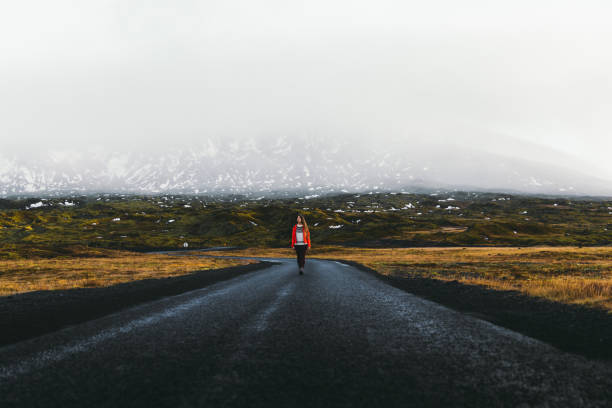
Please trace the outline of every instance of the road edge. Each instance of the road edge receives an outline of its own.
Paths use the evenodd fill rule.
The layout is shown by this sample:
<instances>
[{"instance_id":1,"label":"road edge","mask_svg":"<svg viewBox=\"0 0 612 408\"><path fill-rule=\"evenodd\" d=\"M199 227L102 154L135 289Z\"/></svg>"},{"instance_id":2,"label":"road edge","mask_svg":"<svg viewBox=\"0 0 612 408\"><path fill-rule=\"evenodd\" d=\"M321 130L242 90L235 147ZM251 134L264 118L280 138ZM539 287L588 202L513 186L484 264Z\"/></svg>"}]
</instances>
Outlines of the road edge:
<instances>
[{"instance_id":1,"label":"road edge","mask_svg":"<svg viewBox=\"0 0 612 408\"><path fill-rule=\"evenodd\" d=\"M62 329L67 326L78 324L117 312L136 305L201 288L266 268L277 263L268 261L257 261L259 262L222 268L196 271L192 273L180 276L154 279L146 279L123 283L106 287L29 292L0 298L0 347L2 347Z\"/></svg>"},{"instance_id":2,"label":"road edge","mask_svg":"<svg viewBox=\"0 0 612 408\"><path fill-rule=\"evenodd\" d=\"M545 342L563 351L579 354L590 359L601 360L612 360L612 313L602 310L576 305L566 304L529 296L517 291L501 291L473 285L468 285L455 281L446 281L417 277L392 277L380 274L375 270L358 262L344 259L316 258L316 259L342 262L370 274L396 288L460 312Z\"/></svg>"}]
</instances>

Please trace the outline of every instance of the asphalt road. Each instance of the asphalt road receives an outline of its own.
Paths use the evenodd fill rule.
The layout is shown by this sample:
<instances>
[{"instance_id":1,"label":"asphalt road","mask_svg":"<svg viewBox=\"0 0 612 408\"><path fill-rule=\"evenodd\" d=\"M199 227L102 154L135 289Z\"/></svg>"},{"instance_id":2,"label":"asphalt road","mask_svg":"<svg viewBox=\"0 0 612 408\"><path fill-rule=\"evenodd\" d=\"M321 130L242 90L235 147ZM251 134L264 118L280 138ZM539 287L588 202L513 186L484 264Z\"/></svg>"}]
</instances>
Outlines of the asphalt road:
<instances>
[{"instance_id":1,"label":"asphalt road","mask_svg":"<svg viewBox=\"0 0 612 408\"><path fill-rule=\"evenodd\" d=\"M570 406L612 406L612 363L595 361L560 351L544 343L430 302L388 285L369 274L339 262L307 259L304 276L298 275L296 261L279 259L279 264L211 286L130 308L118 313L0 349L0 407L84 407L133 407L298 406L345 407L478 406L547 407Z\"/></svg>"}]
</instances>

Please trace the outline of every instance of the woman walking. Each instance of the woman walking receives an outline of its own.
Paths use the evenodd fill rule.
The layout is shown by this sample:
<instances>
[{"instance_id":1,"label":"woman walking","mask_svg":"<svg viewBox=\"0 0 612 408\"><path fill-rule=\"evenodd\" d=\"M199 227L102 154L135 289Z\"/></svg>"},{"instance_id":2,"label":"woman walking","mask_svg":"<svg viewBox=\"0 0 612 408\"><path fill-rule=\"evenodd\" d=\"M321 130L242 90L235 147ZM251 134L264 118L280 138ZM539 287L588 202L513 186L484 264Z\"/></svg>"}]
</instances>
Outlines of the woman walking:
<instances>
[{"instance_id":1,"label":"woman walking","mask_svg":"<svg viewBox=\"0 0 612 408\"><path fill-rule=\"evenodd\" d=\"M309 249L311 245L310 240L310 236L308 227L306 221L303 216L299 215L297 217L297 223L293 226L292 237L292 246L295 250L297 255L297 261L299 268L299 275L303 274L305 262L305 256L307 249Z\"/></svg>"}]
</instances>

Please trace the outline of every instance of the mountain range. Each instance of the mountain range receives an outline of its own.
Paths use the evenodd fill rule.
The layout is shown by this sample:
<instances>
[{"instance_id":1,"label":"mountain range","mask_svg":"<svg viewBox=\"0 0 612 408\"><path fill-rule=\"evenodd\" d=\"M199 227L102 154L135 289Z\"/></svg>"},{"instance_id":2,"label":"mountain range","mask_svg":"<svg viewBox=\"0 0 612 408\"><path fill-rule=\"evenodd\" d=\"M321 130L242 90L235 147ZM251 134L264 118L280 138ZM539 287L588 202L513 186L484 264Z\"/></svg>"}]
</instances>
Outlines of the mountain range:
<instances>
[{"instance_id":1,"label":"mountain range","mask_svg":"<svg viewBox=\"0 0 612 408\"><path fill-rule=\"evenodd\" d=\"M263 138L208 138L185 145L150 148L126 151L93 145L86 148L35 149L25 152L0 152L0 196L76 194L107 192L156 194L163 193L201 194L269 194L280 191L297 191L309 194L324 194L332 192L387 191L421 191L431 189L454 189L478 191L498 191L537 194L612 196L612 183L583 173L567 165L571 161L561 155L543 162L537 160L538 153L528 147L533 154L521 158L489 149L455 144L425 143L416 144L397 139L377 143L375 139L364 142L354 139L299 135L293 136L280 135Z\"/></svg>"}]
</instances>

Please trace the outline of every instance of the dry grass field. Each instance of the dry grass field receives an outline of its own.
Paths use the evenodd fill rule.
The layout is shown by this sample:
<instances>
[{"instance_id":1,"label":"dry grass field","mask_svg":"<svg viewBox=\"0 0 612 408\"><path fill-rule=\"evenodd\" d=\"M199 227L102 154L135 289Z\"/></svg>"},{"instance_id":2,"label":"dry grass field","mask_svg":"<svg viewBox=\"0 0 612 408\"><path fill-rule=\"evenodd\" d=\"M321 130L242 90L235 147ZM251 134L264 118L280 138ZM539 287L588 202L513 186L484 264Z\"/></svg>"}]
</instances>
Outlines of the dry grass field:
<instances>
[{"instance_id":1,"label":"dry grass field","mask_svg":"<svg viewBox=\"0 0 612 408\"><path fill-rule=\"evenodd\" d=\"M339 246L321 246L310 249L306 257L353 260L371 268L381 274L396 277L423 277L449 281L454 280L466 284L483 286L498 290L517 290L531 296L540 297L559 302L578 304L605 309L612 312L612 247L531 247L527 248L507 247L397 248L350 248ZM32 291L107 286L119 283L152 278L163 278L188 274L200 270L214 269L256 262L254 260L226 259L191 255L171 256L160 254L147 254L103 249L95 252L69 256L63 258L6 260L0 262L0 296ZM295 258L293 249L265 248L250 248L243 250L206 252L207 255L227 255L281 257Z\"/></svg>"},{"instance_id":2,"label":"dry grass field","mask_svg":"<svg viewBox=\"0 0 612 408\"><path fill-rule=\"evenodd\" d=\"M509 247L397 248L348 248L337 246L327 246L310 249L306 257L342 259L356 261L375 270L380 274L398 277L424 277L442 280L456 280L465 284L483 286L498 290L516 290L534 297L540 297L559 302L582 305L605 309L612 313L612 247L531 247L527 248ZM211 255L231 255L288 257L295 258L295 253L291 248L283 249L252 248L247 250L235 251L207 252Z\"/></svg>"},{"instance_id":3,"label":"dry grass field","mask_svg":"<svg viewBox=\"0 0 612 408\"><path fill-rule=\"evenodd\" d=\"M0 296L39 290L51 290L90 287L102 287L131 281L154 278L164 278L188 274L196 271L214 269L258 262L253 260L207 258L192 256L170 256L159 254L144 254L125 251L107 250L96 250L96 254L84 254L78 257L28 259L0 261Z\"/></svg>"}]
</instances>

